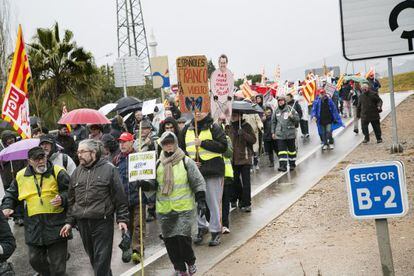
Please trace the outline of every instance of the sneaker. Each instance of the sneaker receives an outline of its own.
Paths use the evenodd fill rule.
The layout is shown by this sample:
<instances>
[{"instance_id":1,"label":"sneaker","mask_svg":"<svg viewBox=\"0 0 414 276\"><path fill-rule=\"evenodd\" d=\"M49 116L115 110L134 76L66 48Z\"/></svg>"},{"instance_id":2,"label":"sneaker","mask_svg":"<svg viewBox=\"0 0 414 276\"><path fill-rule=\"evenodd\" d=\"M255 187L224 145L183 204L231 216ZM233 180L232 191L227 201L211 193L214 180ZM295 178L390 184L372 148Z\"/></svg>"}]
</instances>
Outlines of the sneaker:
<instances>
[{"instance_id":1,"label":"sneaker","mask_svg":"<svg viewBox=\"0 0 414 276\"><path fill-rule=\"evenodd\" d=\"M279 166L278 171L282 172L286 172L287 170L287 168L285 167L280 167Z\"/></svg>"},{"instance_id":2,"label":"sneaker","mask_svg":"<svg viewBox=\"0 0 414 276\"><path fill-rule=\"evenodd\" d=\"M333 150L334 148L334 144L330 144L329 146L329 150Z\"/></svg>"},{"instance_id":3,"label":"sneaker","mask_svg":"<svg viewBox=\"0 0 414 276\"><path fill-rule=\"evenodd\" d=\"M227 227L223 226L222 229L222 234L229 234L230 233L230 229Z\"/></svg>"},{"instance_id":4,"label":"sneaker","mask_svg":"<svg viewBox=\"0 0 414 276\"><path fill-rule=\"evenodd\" d=\"M174 274L174 276L188 276L189 275L186 271L182 271L176 270Z\"/></svg>"},{"instance_id":5,"label":"sneaker","mask_svg":"<svg viewBox=\"0 0 414 276\"><path fill-rule=\"evenodd\" d=\"M194 244L198 245L202 243L203 239L203 237L210 231L206 228L199 228L196 237L195 236L193 243L194 241Z\"/></svg>"},{"instance_id":6,"label":"sneaker","mask_svg":"<svg viewBox=\"0 0 414 276\"><path fill-rule=\"evenodd\" d=\"M134 264L139 264L141 261L141 256L137 251L133 251L131 258Z\"/></svg>"},{"instance_id":7,"label":"sneaker","mask_svg":"<svg viewBox=\"0 0 414 276\"><path fill-rule=\"evenodd\" d=\"M289 166L289 170L291 171L294 171L296 166Z\"/></svg>"},{"instance_id":8,"label":"sneaker","mask_svg":"<svg viewBox=\"0 0 414 276\"><path fill-rule=\"evenodd\" d=\"M353 130L355 134L358 134L359 132L359 130L357 129L355 129Z\"/></svg>"},{"instance_id":9,"label":"sneaker","mask_svg":"<svg viewBox=\"0 0 414 276\"><path fill-rule=\"evenodd\" d=\"M191 265L188 265L188 273L190 276L196 273L197 272L197 268L195 264Z\"/></svg>"},{"instance_id":10,"label":"sneaker","mask_svg":"<svg viewBox=\"0 0 414 276\"><path fill-rule=\"evenodd\" d=\"M324 144L326 145L323 145L322 150L327 150L328 149L328 145Z\"/></svg>"},{"instance_id":11,"label":"sneaker","mask_svg":"<svg viewBox=\"0 0 414 276\"><path fill-rule=\"evenodd\" d=\"M255 170L260 170L260 169L259 165L256 165L255 168Z\"/></svg>"},{"instance_id":12,"label":"sneaker","mask_svg":"<svg viewBox=\"0 0 414 276\"><path fill-rule=\"evenodd\" d=\"M211 235L211 240L209 242L209 246L218 246L221 242L221 233L219 232L212 232Z\"/></svg>"},{"instance_id":13,"label":"sneaker","mask_svg":"<svg viewBox=\"0 0 414 276\"><path fill-rule=\"evenodd\" d=\"M378 139L377 142L378 143L382 143L384 141L382 139Z\"/></svg>"},{"instance_id":14,"label":"sneaker","mask_svg":"<svg viewBox=\"0 0 414 276\"><path fill-rule=\"evenodd\" d=\"M367 143L370 141L368 139L364 139L362 143L366 144Z\"/></svg>"},{"instance_id":15,"label":"sneaker","mask_svg":"<svg viewBox=\"0 0 414 276\"><path fill-rule=\"evenodd\" d=\"M307 134L306 133L305 138L309 138L310 136L311 135Z\"/></svg>"},{"instance_id":16,"label":"sneaker","mask_svg":"<svg viewBox=\"0 0 414 276\"><path fill-rule=\"evenodd\" d=\"M251 211L251 206L243 206L245 207L241 207L241 211L243 212L250 213Z\"/></svg>"}]
</instances>

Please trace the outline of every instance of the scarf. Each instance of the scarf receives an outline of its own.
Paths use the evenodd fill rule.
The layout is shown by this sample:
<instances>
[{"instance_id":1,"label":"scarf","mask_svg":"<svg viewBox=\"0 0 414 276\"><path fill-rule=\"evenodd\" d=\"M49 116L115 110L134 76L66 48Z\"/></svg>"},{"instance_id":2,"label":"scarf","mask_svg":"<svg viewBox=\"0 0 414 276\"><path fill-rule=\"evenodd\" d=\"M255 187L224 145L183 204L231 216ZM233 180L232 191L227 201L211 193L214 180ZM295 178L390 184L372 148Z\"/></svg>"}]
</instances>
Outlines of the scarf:
<instances>
[{"instance_id":1,"label":"scarf","mask_svg":"<svg viewBox=\"0 0 414 276\"><path fill-rule=\"evenodd\" d=\"M173 190L174 184L174 179L173 166L177 164L182 160L184 159L185 155L185 153L179 148L176 149L176 150L171 156L167 157L165 156L165 152L162 153L160 157L160 161L162 164L164 168L164 174L163 178L164 182L164 185L162 189L162 195L170 195Z\"/></svg>"}]
</instances>

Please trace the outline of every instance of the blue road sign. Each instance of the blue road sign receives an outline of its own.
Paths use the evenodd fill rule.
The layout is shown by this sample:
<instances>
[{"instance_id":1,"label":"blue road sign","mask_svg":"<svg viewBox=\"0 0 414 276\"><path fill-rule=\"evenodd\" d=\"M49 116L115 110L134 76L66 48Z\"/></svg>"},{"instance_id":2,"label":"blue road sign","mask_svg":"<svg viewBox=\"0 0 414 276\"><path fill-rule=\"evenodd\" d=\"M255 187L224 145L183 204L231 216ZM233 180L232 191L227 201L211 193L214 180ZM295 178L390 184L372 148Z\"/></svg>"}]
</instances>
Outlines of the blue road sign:
<instances>
[{"instance_id":1,"label":"blue road sign","mask_svg":"<svg viewBox=\"0 0 414 276\"><path fill-rule=\"evenodd\" d=\"M348 199L350 207L350 211L352 216L358 219L400 217L405 215L408 210L408 204L404 168L403 163L398 161L389 161L385 162L367 164L351 165L346 168L346 177L348 192Z\"/></svg>"}]
</instances>

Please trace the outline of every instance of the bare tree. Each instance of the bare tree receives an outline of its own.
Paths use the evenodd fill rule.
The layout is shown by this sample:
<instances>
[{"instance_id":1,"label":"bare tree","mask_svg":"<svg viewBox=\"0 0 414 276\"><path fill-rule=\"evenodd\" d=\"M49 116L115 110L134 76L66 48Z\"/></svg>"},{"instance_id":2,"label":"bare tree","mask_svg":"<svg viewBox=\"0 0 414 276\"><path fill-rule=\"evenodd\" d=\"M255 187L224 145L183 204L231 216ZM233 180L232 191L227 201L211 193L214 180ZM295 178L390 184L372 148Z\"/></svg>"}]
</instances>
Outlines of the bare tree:
<instances>
[{"instance_id":1,"label":"bare tree","mask_svg":"<svg viewBox=\"0 0 414 276\"><path fill-rule=\"evenodd\" d=\"M10 5L9 0L0 0L0 88L1 94L4 93L4 89L7 79L8 62L9 64L8 56L10 53L10 46L11 42L10 35L10 25L11 21L10 10Z\"/></svg>"}]
</instances>

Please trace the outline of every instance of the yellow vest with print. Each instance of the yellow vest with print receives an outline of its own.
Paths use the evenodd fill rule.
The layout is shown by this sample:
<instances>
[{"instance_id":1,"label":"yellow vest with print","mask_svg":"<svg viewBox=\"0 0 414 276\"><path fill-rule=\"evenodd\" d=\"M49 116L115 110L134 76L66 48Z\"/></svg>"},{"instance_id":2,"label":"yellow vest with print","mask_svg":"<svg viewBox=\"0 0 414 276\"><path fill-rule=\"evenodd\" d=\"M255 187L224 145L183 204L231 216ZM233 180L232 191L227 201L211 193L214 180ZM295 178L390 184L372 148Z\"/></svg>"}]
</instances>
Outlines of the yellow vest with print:
<instances>
[{"instance_id":1,"label":"yellow vest with print","mask_svg":"<svg viewBox=\"0 0 414 276\"><path fill-rule=\"evenodd\" d=\"M195 134L195 130L187 130L185 138L186 148L187 154L188 152L190 159L191 157L194 161L196 158L196 147L194 141L196 137ZM222 155L214 152L209 151L200 146L198 152L200 159L204 161L210 160L217 157L222 157ZM206 130L202 130L200 133L198 138L202 141L209 140L213 140L212 134L209 128Z\"/></svg>"},{"instance_id":2,"label":"yellow vest with print","mask_svg":"<svg viewBox=\"0 0 414 276\"><path fill-rule=\"evenodd\" d=\"M188 182L187 171L184 165L184 159L173 167L174 183L173 189L170 195L163 195L161 192L164 186L164 167L161 162L157 169L157 175L158 187L156 199L156 208L157 212L161 214L165 214L173 211L180 212L192 210L195 208L195 199L192 191L190 187Z\"/></svg>"},{"instance_id":3,"label":"yellow vest with print","mask_svg":"<svg viewBox=\"0 0 414 276\"><path fill-rule=\"evenodd\" d=\"M24 176L26 169L21 170L16 174L16 179L18 186L18 191L19 195L18 199L21 201L25 200L29 217L35 215L41 214L60 213L64 212L64 208L60 206L56 207L49 202L56 197L55 196L59 194L57 179L55 179L61 170L65 170L62 167L55 165L53 167L54 172L55 173L43 178L41 190L41 198L39 197L38 192L34 178L37 177L37 181L40 186L41 180L40 175L30 176Z\"/></svg>"},{"instance_id":4,"label":"yellow vest with print","mask_svg":"<svg viewBox=\"0 0 414 276\"><path fill-rule=\"evenodd\" d=\"M225 166L225 173L224 177L227 178L232 178L234 177L233 170L232 166L231 161L230 159L223 156L223 158Z\"/></svg>"}]
</instances>

